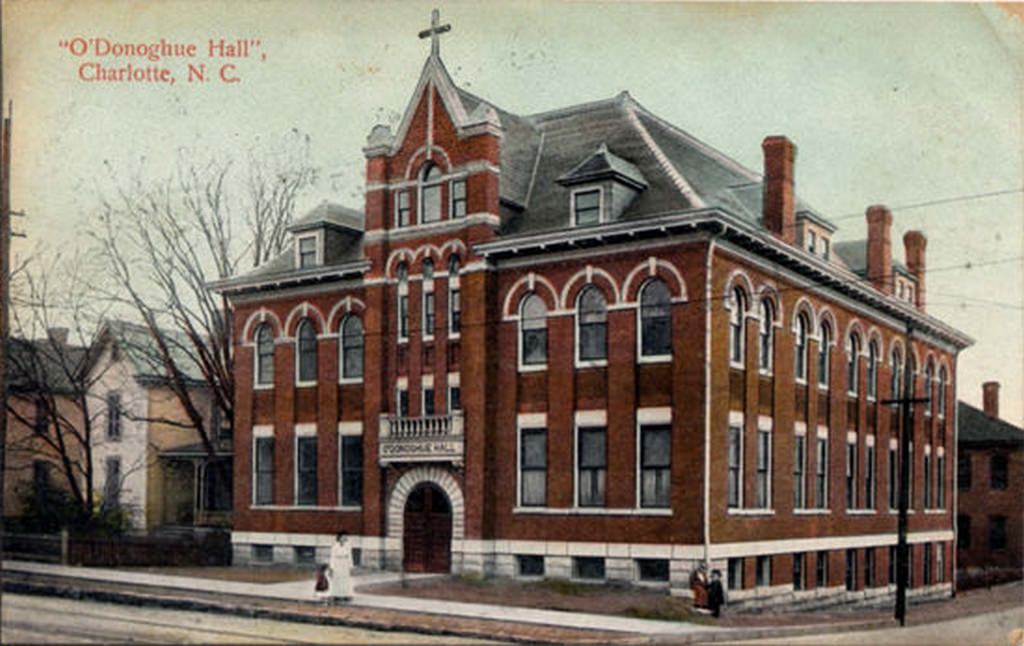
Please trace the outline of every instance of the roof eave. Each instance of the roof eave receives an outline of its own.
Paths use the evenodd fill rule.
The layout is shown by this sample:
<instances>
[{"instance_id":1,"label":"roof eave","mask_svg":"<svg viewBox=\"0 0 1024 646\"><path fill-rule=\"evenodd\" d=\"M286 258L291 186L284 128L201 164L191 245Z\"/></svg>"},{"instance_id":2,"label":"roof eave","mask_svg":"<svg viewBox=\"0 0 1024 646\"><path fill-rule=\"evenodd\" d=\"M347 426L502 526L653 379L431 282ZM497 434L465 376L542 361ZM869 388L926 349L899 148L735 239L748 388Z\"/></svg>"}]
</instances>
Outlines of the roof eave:
<instances>
[{"instance_id":1,"label":"roof eave","mask_svg":"<svg viewBox=\"0 0 1024 646\"><path fill-rule=\"evenodd\" d=\"M304 270L300 272L247 278L243 277L233 278L207 283L207 289L226 296L248 292L324 282L331 282L358 275L364 274L370 267L370 263L367 259L340 265L331 266L327 268L321 267L311 270Z\"/></svg>"}]
</instances>

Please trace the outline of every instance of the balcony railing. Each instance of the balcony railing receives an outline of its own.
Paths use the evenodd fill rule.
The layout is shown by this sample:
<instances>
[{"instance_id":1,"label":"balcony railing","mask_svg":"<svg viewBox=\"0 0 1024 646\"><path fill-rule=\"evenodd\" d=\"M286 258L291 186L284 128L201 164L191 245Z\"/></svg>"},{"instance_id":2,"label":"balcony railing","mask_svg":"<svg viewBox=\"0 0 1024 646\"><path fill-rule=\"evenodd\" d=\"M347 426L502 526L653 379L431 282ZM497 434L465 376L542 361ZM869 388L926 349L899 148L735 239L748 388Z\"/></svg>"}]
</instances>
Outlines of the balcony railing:
<instances>
[{"instance_id":1,"label":"balcony railing","mask_svg":"<svg viewBox=\"0 0 1024 646\"><path fill-rule=\"evenodd\" d=\"M381 415L379 437L379 460L381 464L401 462L450 462L461 464L464 459L464 422L461 412L447 415L441 415L414 417Z\"/></svg>"}]
</instances>

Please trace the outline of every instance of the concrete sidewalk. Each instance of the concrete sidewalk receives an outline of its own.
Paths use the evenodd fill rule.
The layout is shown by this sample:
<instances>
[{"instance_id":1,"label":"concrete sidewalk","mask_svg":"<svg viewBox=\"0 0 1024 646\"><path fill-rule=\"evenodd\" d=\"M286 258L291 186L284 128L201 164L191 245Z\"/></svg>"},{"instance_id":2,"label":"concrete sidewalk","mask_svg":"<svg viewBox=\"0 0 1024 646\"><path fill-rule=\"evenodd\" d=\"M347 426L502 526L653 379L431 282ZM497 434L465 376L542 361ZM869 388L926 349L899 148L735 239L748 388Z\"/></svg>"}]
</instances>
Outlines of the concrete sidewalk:
<instances>
[{"instance_id":1,"label":"concrete sidewalk","mask_svg":"<svg viewBox=\"0 0 1024 646\"><path fill-rule=\"evenodd\" d=\"M345 607L366 608L535 625L649 636L679 637L688 636L712 640L737 638L748 631L686 623L638 619L608 615L591 614L380 595L358 592L358 586L400 580L400 575L393 573L374 573L356 577L357 592L352 602ZM263 599L316 604L312 581L263 584L123 571L111 569L67 566L19 561L3 561L4 571L133 586L143 586L184 591L197 591Z\"/></svg>"}]
</instances>

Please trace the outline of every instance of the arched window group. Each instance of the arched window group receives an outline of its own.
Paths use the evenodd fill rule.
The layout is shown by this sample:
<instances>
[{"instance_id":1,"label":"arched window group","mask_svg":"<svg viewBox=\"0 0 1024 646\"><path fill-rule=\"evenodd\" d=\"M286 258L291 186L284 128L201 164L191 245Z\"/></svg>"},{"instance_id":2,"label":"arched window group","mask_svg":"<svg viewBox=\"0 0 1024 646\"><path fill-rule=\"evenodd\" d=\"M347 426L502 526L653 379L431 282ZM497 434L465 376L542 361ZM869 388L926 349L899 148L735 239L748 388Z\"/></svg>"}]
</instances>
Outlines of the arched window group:
<instances>
[{"instance_id":1,"label":"arched window group","mask_svg":"<svg viewBox=\"0 0 1024 646\"><path fill-rule=\"evenodd\" d=\"M822 321L819 328L819 340L817 368L817 378L819 386L824 388L828 388L830 383L829 375L830 365L829 361L832 332L830 324L826 321Z\"/></svg>"},{"instance_id":2,"label":"arched window group","mask_svg":"<svg viewBox=\"0 0 1024 646\"><path fill-rule=\"evenodd\" d=\"M297 349L296 356L296 369L297 381L301 383L311 383L317 381L317 341L315 329L311 320L306 317L298 324L296 338Z\"/></svg>"},{"instance_id":3,"label":"arched window group","mask_svg":"<svg viewBox=\"0 0 1024 646\"><path fill-rule=\"evenodd\" d=\"M746 296L742 289L737 287L733 291L729 323L730 341L730 362L739 365L743 365L745 340L744 322L747 306Z\"/></svg>"},{"instance_id":4,"label":"arched window group","mask_svg":"<svg viewBox=\"0 0 1024 646\"><path fill-rule=\"evenodd\" d=\"M761 300L760 315L759 338L759 369L763 372L770 372L772 369L772 359L774 343L774 311L772 303L769 299L765 298Z\"/></svg>"},{"instance_id":5,"label":"arched window group","mask_svg":"<svg viewBox=\"0 0 1024 646\"><path fill-rule=\"evenodd\" d=\"M640 353L642 357L662 357L671 355L672 351L671 324L671 306L669 290L663 281L654 279L647 282L640 293Z\"/></svg>"},{"instance_id":6,"label":"arched window group","mask_svg":"<svg viewBox=\"0 0 1024 646\"><path fill-rule=\"evenodd\" d=\"M859 358L861 350L861 343L860 336L855 332L851 332L848 337L846 349L847 353L847 384L848 392L852 394L860 394L859 368Z\"/></svg>"},{"instance_id":7,"label":"arched window group","mask_svg":"<svg viewBox=\"0 0 1024 646\"><path fill-rule=\"evenodd\" d=\"M358 381L362 379L364 370L364 332L362 322L356 314L348 314L342 320L338 328L339 379ZM295 380L298 385L310 385L318 382L318 341L316 327L311 319L307 317L300 320L296 326L294 344ZM254 334L254 384L258 387L274 386L274 366L275 342L271 326L267 323L261 323Z\"/></svg>"},{"instance_id":8,"label":"arched window group","mask_svg":"<svg viewBox=\"0 0 1024 646\"><path fill-rule=\"evenodd\" d=\"M807 377L808 359L808 333L810 325L809 321L805 313L800 313L797 319L797 326L795 344L795 378L800 381L806 381Z\"/></svg>"},{"instance_id":9,"label":"arched window group","mask_svg":"<svg viewBox=\"0 0 1024 646\"><path fill-rule=\"evenodd\" d=\"M270 325L266 323L262 323L259 327L256 333L256 365L255 370L257 385L272 385L274 381L274 341Z\"/></svg>"},{"instance_id":10,"label":"arched window group","mask_svg":"<svg viewBox=\"0 0 1024 646\"><path fill-rule=\"evenodd\" d=\"M607 309L605 297L597 287L590 285L582 290L577 301L577 361L603 361L607 359Z\"/></svg>"}]
</instances>

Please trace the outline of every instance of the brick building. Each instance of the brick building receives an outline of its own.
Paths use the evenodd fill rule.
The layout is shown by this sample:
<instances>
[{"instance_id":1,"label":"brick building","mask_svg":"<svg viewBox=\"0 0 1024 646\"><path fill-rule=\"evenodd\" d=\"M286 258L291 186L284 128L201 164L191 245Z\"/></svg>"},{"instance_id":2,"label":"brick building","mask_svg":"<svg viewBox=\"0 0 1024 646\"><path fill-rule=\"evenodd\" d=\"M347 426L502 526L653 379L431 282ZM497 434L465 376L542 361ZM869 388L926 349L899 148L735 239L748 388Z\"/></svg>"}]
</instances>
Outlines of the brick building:
<instances>
[{"instance_id":1,"label":"brick building","mask_svg":"<svg viewBox=\"0 0 1024 646\"><path fill-rule=\"evenodd\" d=\"M884 405L906 360L913 361L916 393L933 392L935 405L916 410L913 441L914 489L910 524L915 592L949 593L952 568L953 389L957 355L971 340L925 312L925 237L917 231L905 235L906 267L892 260L889 212L881 206L868 209L869 240L832 246L835 226L794 194L795 146L783 136L764 139L764 178L645 109L628 95L529 116L511 114L453 84L434 43L397 131L377 125L367 138L364 212L325 203L292 226L293 249L248 275L215 284L234 307L237 381L236 444L235 469L234 532L235 562L322 560L336 530L353 534L364 565L395 569L650 582L683 590L691 568L703 560L727 573L731 599L862 596L889 592L897 517L895 511L896 412Z\"/></svg>"},{"instance_id":2,"label":"brick building","mask_svg":"<svg viewBox=\"0 0 1024 646\"><path fill-rule=\"evenodd\" d=\"M1013 572L1018 579L1024 567L1024 446L1024 430L999 418L999 382L986 382L983 386L983 411L962 401L958 403L957 528L957 567L960 572L969 576L985 570L1000 570Z\"/></svg>"}]
</instances>

